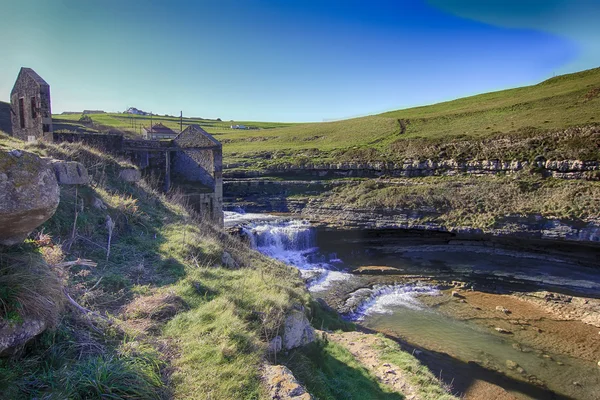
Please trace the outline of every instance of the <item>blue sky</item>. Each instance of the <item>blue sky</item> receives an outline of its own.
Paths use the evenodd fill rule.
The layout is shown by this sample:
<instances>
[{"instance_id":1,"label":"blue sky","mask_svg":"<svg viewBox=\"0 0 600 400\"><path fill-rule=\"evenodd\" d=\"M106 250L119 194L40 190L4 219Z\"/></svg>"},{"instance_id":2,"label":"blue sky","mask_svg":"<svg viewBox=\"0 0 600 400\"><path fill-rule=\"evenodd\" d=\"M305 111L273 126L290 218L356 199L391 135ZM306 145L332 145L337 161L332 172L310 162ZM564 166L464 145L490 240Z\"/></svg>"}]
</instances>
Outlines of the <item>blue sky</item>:
<instances>
[{"instance_id":1,"label":"blue sky","mask_svg":"<svg viewBox=\"0 0 600 400\"><path fill-rule=\"evenodd\" d=\"M551 76L600 66L600 30L594 16L600 15L600 0L398 0L394 1L320 0L235 0L163 1L1 0L0 26L6 39L0 43L0 99L7 100L20 66L32 67L51 84L54 112L88 109L123 111L128 105L162 114L166 113L226 119L284 121L318 121L351 117L436 102L493 90L535 83ZM29 18L25 25L19 16Z\"/></svg>"}]
</instances>

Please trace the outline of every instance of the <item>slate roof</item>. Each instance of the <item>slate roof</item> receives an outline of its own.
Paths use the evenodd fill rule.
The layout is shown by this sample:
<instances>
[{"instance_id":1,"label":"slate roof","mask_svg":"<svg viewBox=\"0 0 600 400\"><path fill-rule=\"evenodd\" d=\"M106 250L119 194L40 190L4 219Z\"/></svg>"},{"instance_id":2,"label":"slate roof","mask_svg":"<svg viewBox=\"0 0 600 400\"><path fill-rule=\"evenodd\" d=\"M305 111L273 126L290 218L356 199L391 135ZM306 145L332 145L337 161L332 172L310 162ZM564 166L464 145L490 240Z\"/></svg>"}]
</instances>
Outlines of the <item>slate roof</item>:
<instances>
[{"instance_id":1,"label":"slate roof","mask_svg":"<svg viewBox=\"0 0 600 400\"><path fill-rule=\"evenodd\" d=\"M168 134L177 135L177 132L176 132L162 124L163 123L157 123L150 128L149 132L154 133L164 134Z\"/></svg>"}]
</instances>

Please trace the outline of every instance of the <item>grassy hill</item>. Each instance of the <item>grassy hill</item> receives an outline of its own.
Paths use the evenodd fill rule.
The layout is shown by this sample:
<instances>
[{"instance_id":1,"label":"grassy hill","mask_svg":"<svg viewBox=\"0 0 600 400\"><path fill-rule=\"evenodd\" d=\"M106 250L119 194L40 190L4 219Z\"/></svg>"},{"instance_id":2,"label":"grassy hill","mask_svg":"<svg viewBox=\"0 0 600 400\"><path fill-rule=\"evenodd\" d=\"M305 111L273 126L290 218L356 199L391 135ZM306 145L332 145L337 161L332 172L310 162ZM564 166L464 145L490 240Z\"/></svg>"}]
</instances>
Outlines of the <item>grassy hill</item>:
<instances>
[{"instance_id":1,"label":"grassy hill","mask_svg":"<svg viewBox=\"0 0 600 400\"><path fill-rule=\"evenodd\" d=\"M512 139L527 142L513 155L526 158L545 149L530 149L532 137L538 137L542 134L575 126L600 123L600 68L572 74L556 77L535 85L479 95L433 105L388 112L378 115L333 122L295 125L281 128L246 132L222 132L216 136L223 141L225 154L230 160L241 161L259 154L271 153L280 160L293 162L294 158L303 153L313 158L327 161L340 160L392 160L407 157L440 158L456 156L461 154L448 154L446 147L453 142L463 147L466 140L477 147L486 146L488 141ZM473 149L462 149L466 157L478 157ZM584 151L591 144L584 140L578 148ZM563 148L551 149L558 153L565 151L572 144Z\"/></svg>"},{"instance_id":2,"label":"grassy hill","mask_svg":"<svg viewBox=\"0 0 600 400\"><path fill-rule=\"evenodd\" d=\"M91 131L115 128L133 134L140 134L142 127L148 127L152 124L160 123L178 132L180 129L180 118L173 116L147 116L118 113L107 113L103 114L89 114L97 128ZM208 133L220 133L229 131L240 132L240 130L231 130L230 125L242 125L262 129L268 129L278 127L286 127L294 124L288 123L254 122L250 121L221 121L212 119L196 118L186 118L183 118L183 129L190 125L195 124L202 126ZM90 130L90 127L84 126L78 122L81 116L78 114L55 114L53 117L53 122L56 126L55 130L65 129L70 130L77 127Z\"/></svg>"},{"instance_id":3,"label":"grassy hill","mask_svg":"<svg viewBox=\"0 0 600 400\"><path fill-rule=\"evenodd\" d=\"M597 149L597 143L584 134L575 133L566 144L556 132L574 127L600 123L600 68L552 78L536 85L478 95L432 105L387 112L377 115L325 123L291 123L236 121L222 121L199 118L184 118L183 125L198 124L222 142L227 164L240 164L245 168L255 168L257 159L262 159L262 166L281 163L300 164L307 161L393 161L408 158L510 158L527 159L541 155L551 159L562 156L598 159L600 155L589 149ZM78 123L80 115L57 115L53 117L56 129L78 129L91 131L119 129L131 135L139 134L141 126L150 126L150 116L108 113L91 115L95 125L91 128ZM152 123L160 123L179 131L179 118L171 116L153 116ZM236 124L255 127L251 130L236 130L229 127ZM508 152L504 144L508 139L512 143Z\"/></svg>"}]
</instances>

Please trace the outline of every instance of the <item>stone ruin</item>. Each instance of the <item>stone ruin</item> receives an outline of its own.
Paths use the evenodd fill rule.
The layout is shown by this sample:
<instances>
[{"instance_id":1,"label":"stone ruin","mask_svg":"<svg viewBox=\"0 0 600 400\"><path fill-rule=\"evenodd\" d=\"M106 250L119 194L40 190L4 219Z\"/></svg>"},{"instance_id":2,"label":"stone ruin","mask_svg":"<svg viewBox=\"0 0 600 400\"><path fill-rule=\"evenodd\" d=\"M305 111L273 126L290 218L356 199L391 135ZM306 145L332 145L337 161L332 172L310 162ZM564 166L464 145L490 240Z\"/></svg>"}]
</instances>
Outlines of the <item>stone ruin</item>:
<instances>
[{"instance_id":1,"label":"stone ruin","mask_svg":"<svg viewBox=\"0 0 600 400\"><path fill-rule=\"evenodd\" d=\"M25 141L72 142L80 142L100 149L106 152L130 159L146 175L154 175L162 184L165 191L178 190L184 195L188 203L202 216L222 226L223 222L222 167L222 144L197 125L190 125L171 140L128 140L121 134L99 134L64 132L54 132L52 127L50 85L31 68L21 68L11 94L10 118L12 125L12 135Z\"/></svg>"},{"instance_id":2,"label":"stone ruin","mask_svg":"<svg viewBox=\"0 0 600 400\"><path fill-rule=\"evenodd\" d=\"M52 140L52 124L51 107L50 88L47 82L38 75L33 69L22 67L10 95L11 103L11 113L12 135L24 141L47 140Z\"/></svg>"}]
</instances>

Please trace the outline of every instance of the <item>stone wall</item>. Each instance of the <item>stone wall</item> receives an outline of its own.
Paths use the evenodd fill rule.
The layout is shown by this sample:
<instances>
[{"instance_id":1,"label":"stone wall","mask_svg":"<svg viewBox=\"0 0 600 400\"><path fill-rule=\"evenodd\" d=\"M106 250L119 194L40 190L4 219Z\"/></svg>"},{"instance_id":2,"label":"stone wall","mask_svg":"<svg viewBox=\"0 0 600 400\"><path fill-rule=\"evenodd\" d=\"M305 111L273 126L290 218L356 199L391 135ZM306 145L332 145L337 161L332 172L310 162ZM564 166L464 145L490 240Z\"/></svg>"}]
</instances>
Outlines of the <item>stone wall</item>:
<instances>
[{"instance_id":1,"label":"stone wall","mask_svg":"<svg viewBox=\"0 0 600 400\"><path fill-rule=\"evenodd\" d=\"M187 181L200 182L209 187L214 188L215 184L215 180L213 168L214 158L212 150L183 149L174 155L172 163L172 170L174 174Z\"/></svg>"},{"instance_id":2,"label":"stone wall","mask_svg":"<svg viewBox=\"0 0 600 400\"><path fill-rule=\"evenodd\" d=\"M121 153L123 149L124 140L122 135L118 134L96 134L68 132L53 132L53 141L56 143L68 142L66 143L81 143L91 147L93 147L106 152L113 153Z\"/></svg>"}]
</instances>

